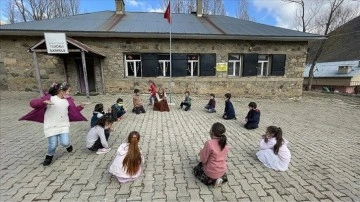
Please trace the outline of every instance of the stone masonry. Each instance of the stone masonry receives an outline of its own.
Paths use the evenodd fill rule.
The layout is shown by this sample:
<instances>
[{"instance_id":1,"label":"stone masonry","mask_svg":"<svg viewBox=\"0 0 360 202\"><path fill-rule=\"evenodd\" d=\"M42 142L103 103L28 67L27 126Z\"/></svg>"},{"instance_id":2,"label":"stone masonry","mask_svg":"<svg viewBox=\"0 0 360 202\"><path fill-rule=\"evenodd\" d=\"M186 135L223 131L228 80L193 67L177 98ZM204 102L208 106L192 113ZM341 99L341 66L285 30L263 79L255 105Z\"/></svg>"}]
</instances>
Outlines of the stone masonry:
<instances>
[{"instance_id":1,"label":"stone masonry","mask_svg":"<svg viewBox=\"0 0 360 202\"><path fill-rule=\"evenodd\" d=\"M106 92L117 93L131 93L134 88L147 89L147 80L152 79L159 85L171 90L175 93L183 93L186 89L195 94L206 94L213 93L221 95L228 91L235 95L254 97L298 97L302 95L303 73L306 56L307 42L285 42L225 40L206 40L172 39L172 53L216 53L216 62L227 62L229 53L250 53L250 47L253 53L264 54L286 54L285 76L249 77L228 77L226 72L217 72L216 77L189 77L163 78L159 77L153 78L124 78L124 53L169 53L169 39L133 39L111 38L73 38L78 40L106 56L102 63L104 70L105 86ZM38 89L34 71L32 54L26 50L42 39L41 37L9 36L0 38L0 61L4 66L6 77L3 81L10 91L37 91ZM54 81L64 81L64 63L62 59L56 56L38 54L41 78L44 90ZM80 55L65 58L68 68L68 80L71 85L78 89L78 78L74 58L80 59ZM97 90L102 94L99 60L95 59L95 70ZM85 57L93 57L88 55Z\"/></svg>"}]
</instances>

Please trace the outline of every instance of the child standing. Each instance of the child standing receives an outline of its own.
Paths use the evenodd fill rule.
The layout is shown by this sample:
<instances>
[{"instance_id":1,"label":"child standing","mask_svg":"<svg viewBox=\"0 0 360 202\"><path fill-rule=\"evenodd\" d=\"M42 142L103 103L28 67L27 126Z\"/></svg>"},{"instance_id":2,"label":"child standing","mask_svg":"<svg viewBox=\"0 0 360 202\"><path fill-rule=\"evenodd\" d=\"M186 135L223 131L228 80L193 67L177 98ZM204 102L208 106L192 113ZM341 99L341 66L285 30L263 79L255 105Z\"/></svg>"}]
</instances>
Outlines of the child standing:
<instances>
[{"instance_id":1,"label":"child standing","mask_svg":"<svg viewBox=\"0 0 360 202\"><path fill-rule=\"evenodd\" d=\"M275 170L276 171L286 171L288 168L290 162L291 156L291 154L287 146L288 142L282 138L282 129L279 127L273 126L269 126L259 143L260 149L256 154L259 160L267 167Z\"/></svg>"},{"instance_id":2,"label":"child standing","mask_svg":"<svg viewBox=\"0 0 360 202\"><path fill-rule=\"evenodd\" d=\"M210 95L210 99L208 103L205 107L205 109L206 109L208 113L212 113L216 112L215 107L216 103L215 98L215 96L212 92Z\"/></svg>"},{"instance_id":3,"label":"child standing","mask_svg":"<svg viewBox=\"0 0 360 202\"><path fill-rule=\"evenodd\" d=\"M185 108L185 111L188 111L189 110L191 106L191 102L190 93L189 91L185 91L185 97L183 101L182 101L180 105L180 109L182 109L183 106L187 106Z\"/></svg>"},{"instance_id":4,"label":"child standing","mask_svg":"<svg viewBox=\"0 0 360 202\"><path fill-rule=\"evenodd\" d=\"M140 134L136 131L132 131L128 137L127 143L122 143L119 147L117 151L116 156L110 167L109 172L116 176L119 182L123 183L134 180L140 176L142 172L141 166L144 162L144 159L141 153L140 149L138 145L140 138Z\"/></svg>"},{"instance_id":5,"label":"child standing","mask_svg":"<svg viewBox=\"0 0 360 202\"><path fill-rule=\"evenodd\" d=\"M231 119L235 119L236 120L235 112L232 102L230 101L231 95L230 93L226 93L225 96L225 108L223 116L223 118L227 120Z\"/></svg>"},{"instance_id":6,"label":"child standing","mask_svg":"<svg viewBox=\"0 0 360 202\"><path fill-rule=\"evenodd\" d=\"M248 106L249 107L249 111L246 117L245 118L246 124L243 126L247 129L254 129L258 128L258 126L260 119L260 111L261 110L257 109L257 104L254 102L250 102Z\"/></svg>"},{"instance_id":7,"label":"child standing","mask_svg":"<svg viewBox=\"0 0 360 202\"><path fill-rule=\"evenodd\" d=\"M87 148L92 151L98 151L95 153L99 154L106 153L110 151L110 149L107 142L109 138L110 134L109 132L105 133L106 129L107 131L111 128L112 122L113 120L111 116L102 116L97 122L95 126L91 128L87 135L86 142Z\"/></svg>"},{"instance_id":8,"label":"child standing","mask_svg":"<svg viewBox=\"0 0 360 202\"><path fill-rule=\"evenodd\" d=\"M145 113L145 110L142 103L141 97L139 93L140 92L139 89L134 89L133 102L133 107L134 105L132 112L137 114L144 113Z\"/></svg>"},{"instance_id":9,"label":"child standing","mask_svg":"<svg viewBox=\"0 0 360 202\"><path fill-rule=\"evenodd\" d=\"M79 112L84 108L84 104L76 106L73 99L70 96L71 89L69 85L66 82L62 83L53 83L50 88L48 94L40 98L34 99L30 101L30 106L35 109L29 113L18 120L26 120L39 122L44 123L44 132L45 136L48 140L48 147L45 159L43 163L44 166L48 166L52 161L59 140L62 146L65 147L68 152L72 152L73 148L70 142L70 138L69 133L70 122L79 121L87 121L87 119Z\"/></svg>"},{"instance_id":10,"label":"child standing","mask_svg":"<svg viewBox=\"0 0 360 202\"><path fill-rule=\"evenodd\" d=\"M152 105L154 101L156 98L157 87L155 83L151 80L148 81L149 87L150 94L149 101L149 105Z\"/></svg>"},{"instance_id":11,"label":"child standing","mask_svg":"<svg viewBox=\"0 0 360 202\"><path fill-rule=\"evenodd\" d=\"M221 184L227 182L227 177L226 173L227 167L226 161L229 150L229 146L227 144L227 138L225 135L226 130L224 125L218 122L213 124L210 131L210 135L211 139L205 142L203 149L201 150L199 154L201 162L193 169L194 173L197 178L202 182L207 185L213 185L216 187L221 186Z\"/></svg>"},{"instance_id":12,"label":"child standing","mask_svg":"<svg viewBox=\"0 0 360 202\"><path fill-rule=\"evenodd\" d=\"M126 111L123 106L123 99L119 98L118 97L116 104L113 104L111 107L111 111L112 115L115 120L120 120L122 117L126 112Z\"/></svg>"}]
</instances>

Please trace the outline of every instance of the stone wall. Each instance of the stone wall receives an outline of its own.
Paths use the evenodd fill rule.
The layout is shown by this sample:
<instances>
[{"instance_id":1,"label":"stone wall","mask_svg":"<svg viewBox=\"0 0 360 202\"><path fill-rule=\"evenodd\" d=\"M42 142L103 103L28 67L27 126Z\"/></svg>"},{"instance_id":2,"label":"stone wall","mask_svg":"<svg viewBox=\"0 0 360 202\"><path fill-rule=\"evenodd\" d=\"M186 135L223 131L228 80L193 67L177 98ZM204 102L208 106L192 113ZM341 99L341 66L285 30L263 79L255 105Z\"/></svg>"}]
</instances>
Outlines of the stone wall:
<instances>
[{"instance_id":1,"label":"stone wall","mask_svg":"<svg viewBox=\"0 0 360 202\"><path fill-rule=\"evenodd\" d=\"M303 74L306 57L307 42L281 42L253 41L219 40L198 40L172 39L172 53L216 53L217 62L227 62L228 53L250 53L250 47L253 53L264 54L286 54L285 76L249 77L228 77L226 73L220 72L214 77L189 77L163 78L159 77L153 78L125 78L124 67L124 53L169 53L169 39L129 39L107 38L73 38L82 42L106 56L102 62L104 70L105 86L106 92L113 93L131 93L135 87L145 92L148 88L147 81L150 79L159 85L166 88L170 92L170 85L172 93L183 93L186 89L191 91L192 94L205 94L214 93L218 96L222 95L227 92L230 92L236 96L259 97L297 97L302 95ZM30 90L35 91L38 89L33 66L32 54L26 51L28 48L42 39L42 37L2 37L0 40L1 44L0 51L0 62L3 62L7 77L7 81L8 89L12 91L19 91ZM38 57L43 86L47 87L54 81L59 81L64 80L64 74L63 61L60 57L38 54ZM68 68L68 79L71 85L75 86L75 92L77 88L77 75L75 62L70 59L66 59ZM99 62L95 60L95 71L97 87L100 91L102 87L100 75Z\"/></svg>"}]
</instances>

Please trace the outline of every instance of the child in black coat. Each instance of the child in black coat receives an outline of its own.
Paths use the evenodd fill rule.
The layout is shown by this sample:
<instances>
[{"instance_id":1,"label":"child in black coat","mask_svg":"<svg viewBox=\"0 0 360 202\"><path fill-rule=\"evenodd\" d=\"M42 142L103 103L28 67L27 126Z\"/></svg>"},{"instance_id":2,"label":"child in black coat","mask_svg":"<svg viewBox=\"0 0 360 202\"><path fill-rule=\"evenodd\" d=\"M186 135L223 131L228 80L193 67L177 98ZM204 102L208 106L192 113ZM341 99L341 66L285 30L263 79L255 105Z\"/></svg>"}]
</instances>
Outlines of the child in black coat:
<instances>
[{"instance_id":1,"label":"child in black coat","mask_svg":"<svg viewBox=\"0 0 360 202\"><path fill-rule=\"evenodd\" d=\"M210 99L208 103L205 107L205 108L208 113L212 113L216 112L215 108L216 104L215 98L215 94L211 93L210 95Z\"/></svg>"},{"instance_id":2,"label":"child in black coat","mask_svg":"<svg viewBox=\"0 0 360 202\"><path fill-rule=\"evenodd\" d=\"M223 118L227 120L234 119L236 120L235 112L232 102L230 101L231 95L230 93L226 93L225 96L225 108L223 116Z\"/></svg>"},{"instance_id":3,"label":"child in black coat","mask_svg":"<svg viewBox=\"0 0 360 202\"><path fill-rule=\"evenodd\" d=\"M261 110L257 109L257 104L254 102L250 102L248 106L249 106L249 111L246 117L245 118L246 124L243 126L247 129L254 129L258 128L258 126L260 119L260 111Z\"/></svg>"}]
</instances>

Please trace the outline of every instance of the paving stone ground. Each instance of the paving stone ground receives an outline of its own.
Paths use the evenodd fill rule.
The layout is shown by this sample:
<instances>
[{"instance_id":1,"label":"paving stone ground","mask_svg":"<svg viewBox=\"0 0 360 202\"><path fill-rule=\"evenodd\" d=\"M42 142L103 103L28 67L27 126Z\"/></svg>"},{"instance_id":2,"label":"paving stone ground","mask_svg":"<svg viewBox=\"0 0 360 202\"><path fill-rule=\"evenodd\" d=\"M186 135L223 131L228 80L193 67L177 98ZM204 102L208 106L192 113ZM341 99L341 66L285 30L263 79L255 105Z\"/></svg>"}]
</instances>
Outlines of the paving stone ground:
<instances>
[{"instance_id":1,"label":"paving stone ground","mask_svg":"<svg viewBox=\"0 0 360 202\"><path fill-rule=\"evenodd\" d=\"M301 99L264 99L232 98L238 119L225 121L220 118L225 105L222 96L217 97L217 114L207 114L203 109L209 97L193 97L193 105L190 111L186 112L172 105L170 112L154 112L150 107L146 107L146 114L136 115L129 112L124 120L114 124L115 132L111 133L109 143L112 148L111 152L99 156L85 149L85 139L89 126L89 122L72 123L70 130L74 150L71 154L59 146L54 157L53 163L48 167L42 167L47 145L47 141L43 134L43 124L16 120L30 110L28 102L31 98L37 97L38 93L22 92L1 92L0 113L1 134L0 191L0 201L360 201L360 98L318 93L305 93ZM230 150L228 157L228 175L229 181L220 188L207 187L193 177L192 169L198 162L197 155L205 141L209 139L209 129L214 122L222 122L226 127ZM117 148L134 129L141 133L141 148L146 159L143 175L136 181L121 185L108 171ZM258 161L255 154L258 149L258 141L268 125L280 126L283 130L285 138L290 142L289 147L292 153L290 168L285 172L276 172L265 167ZM83 114L90 120L95 103L101 102L106 106L110 106L119 96L125 100L125 106L130 112L132 101L131 94L121 95L98 95L90 98L91 104L84 109ZM262 113L260 127L252 132L242 128L244 117L248 111L247 104L251 101L256 101ZM172 101L178 105L183 95L172 95ZM75 96L75 102L88 101L86 97Z\"/></svg>"}]
</instances>

